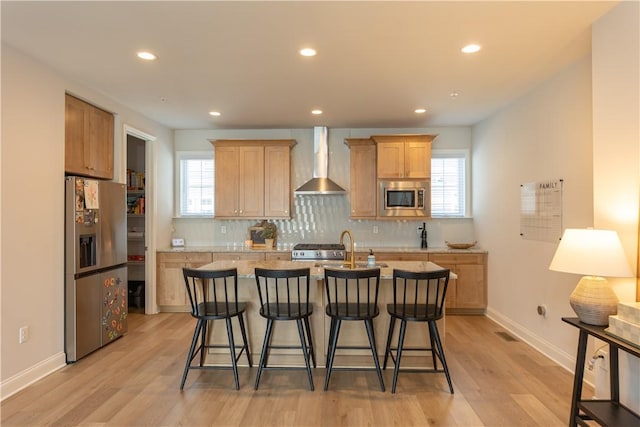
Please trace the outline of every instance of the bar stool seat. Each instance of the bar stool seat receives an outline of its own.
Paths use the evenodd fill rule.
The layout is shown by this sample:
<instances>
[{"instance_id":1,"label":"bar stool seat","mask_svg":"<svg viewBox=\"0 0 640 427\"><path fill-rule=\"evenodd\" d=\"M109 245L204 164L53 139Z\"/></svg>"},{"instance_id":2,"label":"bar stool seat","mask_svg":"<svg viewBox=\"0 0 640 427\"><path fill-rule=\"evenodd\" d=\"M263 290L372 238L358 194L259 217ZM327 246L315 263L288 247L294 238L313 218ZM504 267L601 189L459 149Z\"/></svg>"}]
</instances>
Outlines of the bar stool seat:
<instances>
[{"instance_id":1,"label":"bar stool seat","mask_svg":"<svg viewBox=\"0 0 640 427\"><path fill-rule=\"evenodd\" d=\"M443 311L450 273L448 269L429 272L413 272L393 269L393 303L387 304L387 310L390 316L390 320L383 369L386 369L388 359L390 356L395 365L392 386L392 393L395 393L403 351L430 351L432 356L433 369L426 368L402 369L406 372L444 372L448 383L450 394L454 393L450 376L436 322L443 317ZM427 323L429 332L430 347L418 347L404 348L404 344L407 322L418 322ZM391 347L391 343L395 325L396 319L401 321L397 347ZM442 370L437 368L437 359L443 366ZM393 351L397 352L394 358Z\"/></svg>"},{"instance_id":2,"label":"bar stool seat","mask_svg":"<svg viewBox=\"0 0 640 427\"><path fill-rule=\"evenodd\" d=\"M237 300L237 269L217 270L202 270L183 268L183 275L187 292L191 307L191 314L197 321L180 387L182 391L188 374L191 369L233 369L236 390L240 389L239 382L237 363L244 351L250 368L252 364L244 320L247 304ZM207 328L209 321L225 319L229 345L207 343ZM204 365L206 353L209 348L229 348L231 356L231 366ZM243 342L242 346L235 345L231 319L235 317L238 319ZM199 364L194 365L193 360L199 354ZM236 356L236 349L240 348L240 352Z\"/></svg>"}]
</instances>

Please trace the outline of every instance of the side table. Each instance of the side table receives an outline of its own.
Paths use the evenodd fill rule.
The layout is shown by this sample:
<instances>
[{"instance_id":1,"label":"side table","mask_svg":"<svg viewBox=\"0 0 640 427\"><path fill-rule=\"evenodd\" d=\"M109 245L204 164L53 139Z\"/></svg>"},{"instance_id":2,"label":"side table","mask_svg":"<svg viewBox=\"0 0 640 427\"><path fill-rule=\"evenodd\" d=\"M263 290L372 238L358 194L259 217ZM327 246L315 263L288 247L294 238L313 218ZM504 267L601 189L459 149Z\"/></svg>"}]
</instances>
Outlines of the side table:
<instances>
[{"instance_id":1,"label":"side table","mask_svg":"<svg viewBox=\"0 0 640 427\"><path fill-rule=\"evenodd\" d=\"M585 421L592 420L604 426L640 427L640 416L619 403L619 384L618 351L619 349L640 358L640 349L614 336L605 333L606 326L596 326L583 323L577 318L562 317L562 321L580 329L578 344L569 427L573 427L577 425L590 426ZM610 400L581 400L587 343L587 339L589 335L605 342L609 345Z\"/></svg>"}]
</instances>

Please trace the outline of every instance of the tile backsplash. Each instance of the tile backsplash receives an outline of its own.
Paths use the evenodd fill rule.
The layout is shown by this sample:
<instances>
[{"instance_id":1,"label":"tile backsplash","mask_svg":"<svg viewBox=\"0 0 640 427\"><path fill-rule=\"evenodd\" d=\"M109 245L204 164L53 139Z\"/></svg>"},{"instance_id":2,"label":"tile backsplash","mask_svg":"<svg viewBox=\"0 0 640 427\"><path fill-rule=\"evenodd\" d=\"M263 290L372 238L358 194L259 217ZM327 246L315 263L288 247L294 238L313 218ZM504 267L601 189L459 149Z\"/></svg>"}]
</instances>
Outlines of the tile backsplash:
<instances>
[{"instance_id":1,"label":"tile backsplash","mask_svg":"<svg viewBox=\"0 0 640 427\"><path fill-rule=\"evenodd\" d=\"M294 214L291 220L274 220L278 228L278 247L287 249L298 243L337 243L343 230L348 229L352 231L357 248L366 249L370 247L420 247L420 237L417 228L422 226L422 222L411 220L349 220L349 199L346 195L294 195ZM184 238L187 246L220 246L239 247L243 245L248 233L248 228L260 222L255 220L220 220L204 218L198 219L175 218L173 222L174 226L173 236ZM433 219L426 221L429 247L445 247L445 240L452 242L471 242L475 240L472 219ZM378 232L374 233L375 226Z\"/></svg>"}]
</instances>

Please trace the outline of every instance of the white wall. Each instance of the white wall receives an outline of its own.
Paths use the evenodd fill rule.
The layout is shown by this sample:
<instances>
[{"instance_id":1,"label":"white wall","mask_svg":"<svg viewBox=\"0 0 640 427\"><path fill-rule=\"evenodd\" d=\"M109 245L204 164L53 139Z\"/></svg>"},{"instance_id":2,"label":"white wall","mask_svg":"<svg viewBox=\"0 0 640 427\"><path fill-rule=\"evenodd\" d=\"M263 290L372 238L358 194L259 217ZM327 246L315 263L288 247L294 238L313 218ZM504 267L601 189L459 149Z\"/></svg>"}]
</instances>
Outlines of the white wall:
<instances>
[{"instance_id":1,"label":"white wall","mask_svg":"<svg viewBox=\"0 0 640 427\"><path fill-rule=\"evenodd\" d=\"M474 169L473 178L476 233L489 252L488 280L489 284L489 315L565 366L570 368L573 364L578 330L561 322L561 317L574 315L567 300L578 280L577 276L552 272L547 269L557 247L556 243L522 239L520 235L520 184L553 179L564 179L563 206L563 227L587 227L593 224L592 180L591 75L590 58L584 58L548 80L518 101L473 128L473 148ZM539 304L547 304L547 318L538 315L536 309Z\"/></svg>"},{"instance_id":2,"label":"white wall","mask_svg":"<svg viewBox=\"0 0 640 427\"><path fill-rule=\"evenodd\" d=\"M349 220L349 147L343 143L346 137L367 137L378 134L438 134L433 143L433 149L471 149L471 132L469 127L444 127L442 128L362 129L329 128L329 177L346 190L345 195L317 196L294 196L293 219L276 221L278 228L278 244L288 246L302 242L316 242L331 243L337 241L341 231L347 228L352 231L358 248L368 248L374 246L419 247L420 241L416 227L422 223L414 221L393 221ZM312 177L313 159L313 129L233 130L181 130L175 132L175 150L180 151L213 151L209 139L278 139L295 139L297 143L292 150L292 188L297 188ZM187 245L196 246L227 245L242 245L246 237L247 227L254 225L255 221L237 221L206 219L175 219L175 236L185 238ZM475 241L475 236L472 219L427 220L429 247L443 247L445 240L461 242ZM378 226L379 234L373 234L373 225ZM224 224L226 235L219 232Z\"/></svg>"},{"instance_id":3,"label":"white wall","mask_svg":"<svg viewBox=\"0 0 640 427\"><path fill-rule=\"evenodd\" d=\"M575 316L568 303L568 298L580 276L548 271L548 266L556 248L555 244L525 240L519 238L519 183L560 178L564 179L563 228L595 226L616 229L620 235L631 265L636 265L638 237L638 197L640 185L639 66L640 38L638 29L639 3L623 2L594 24L592 58L586 58L552 77L521 99L473 128L474 192L474 215L477 235L489 252L489 315L570 370L574 370L578 331L560 321L561 316ZM621 355L621 401L640 413L640 370L637 359ZM611 280L620 300L631 301L635 300L635 278ZM534 309L543 302L549 306L547 319L538 316ZM608 397L607 391L595 389L598 397ZM587 370L586 379L594 381L593 373ZM589 354L597 347L590 339Z\"/></svg>"},{"instance_id":4,"label":"white wall","mask_svg":"<svg viewBox=\"0 0 640 427\"><path fill-rule=\"evenodd\" d=\"M172 165L173 135L169 130L122 106L105 96L64 77L3 43L2 48L2 86L1 207L2 251L0 284L1 290L1 394L3 398L64 364L64 302L63 298L64 240L64 125L65 91L71 92L117 114L115 140L117 181L124 182L123 156L122 143L125 124L157 137L157 161L160 167ZM171 211L160 211L156 232L165 240L169 234ZM21 326L30 326L30 340L23 344L18 344L18 331ZM163 200L170 196L160 191L157 196L158 206L169 205Z\"/></svg>"},{"instance_id":5,"label":"white wall","mask_svg":"<svg viewBox=\"0 0 640 427\"><path fill-rule=\"evenodd\" d=\"M631 266L636 267L638 238L638 212L640 181L640 60L640 2L624 2L596 22L593 27L592 38L593 107L594 195L594 227L618 230ZM622 352L620 363L624 377L620 386L621 400L640 413L640 361ZM613 287L621 301L634 301L636 279L611 279ZM608 389L603 390L595 389L599 397L608 396Z\"/></svg>"}]
</instances>

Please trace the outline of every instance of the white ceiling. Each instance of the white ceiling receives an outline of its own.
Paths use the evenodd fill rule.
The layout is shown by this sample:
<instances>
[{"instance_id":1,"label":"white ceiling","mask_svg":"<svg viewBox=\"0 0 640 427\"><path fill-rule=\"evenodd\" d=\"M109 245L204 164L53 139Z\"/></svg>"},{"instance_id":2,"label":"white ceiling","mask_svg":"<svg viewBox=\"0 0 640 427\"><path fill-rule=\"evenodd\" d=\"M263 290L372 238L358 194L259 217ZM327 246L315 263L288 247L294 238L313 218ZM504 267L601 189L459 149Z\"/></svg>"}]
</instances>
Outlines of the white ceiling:
<instances>
[{"instance_id":1,"label":"white ceiling","mask_svg":"<svg viewBox=\"0 0 640 427\"><path fill-rule=\"evenodd\" d=\"M413 2L330 1L322 2L165 1L59 2L1 1L1 40L172 129L243 128L301 128L323 125L331 127L424 127L474 124L509 103L557 71L590 52L590 25L617 2L572 1L492 2L477 1ZM151 49L159 58L154 62L143 62L134 55L140 49ZM481 52L471 55L460 53L460 47L471 42L483 45ZM309 45L319 52L313 59L299 56L298 50ZM417 107L427 107L427 113L419 116L413 112ZM315 107L325 111L319 118L309 113ZM216 109L223 114L214 118L207 113ZM454 100L449 94L459 92Z\"/></svg>"}]
</instances>

